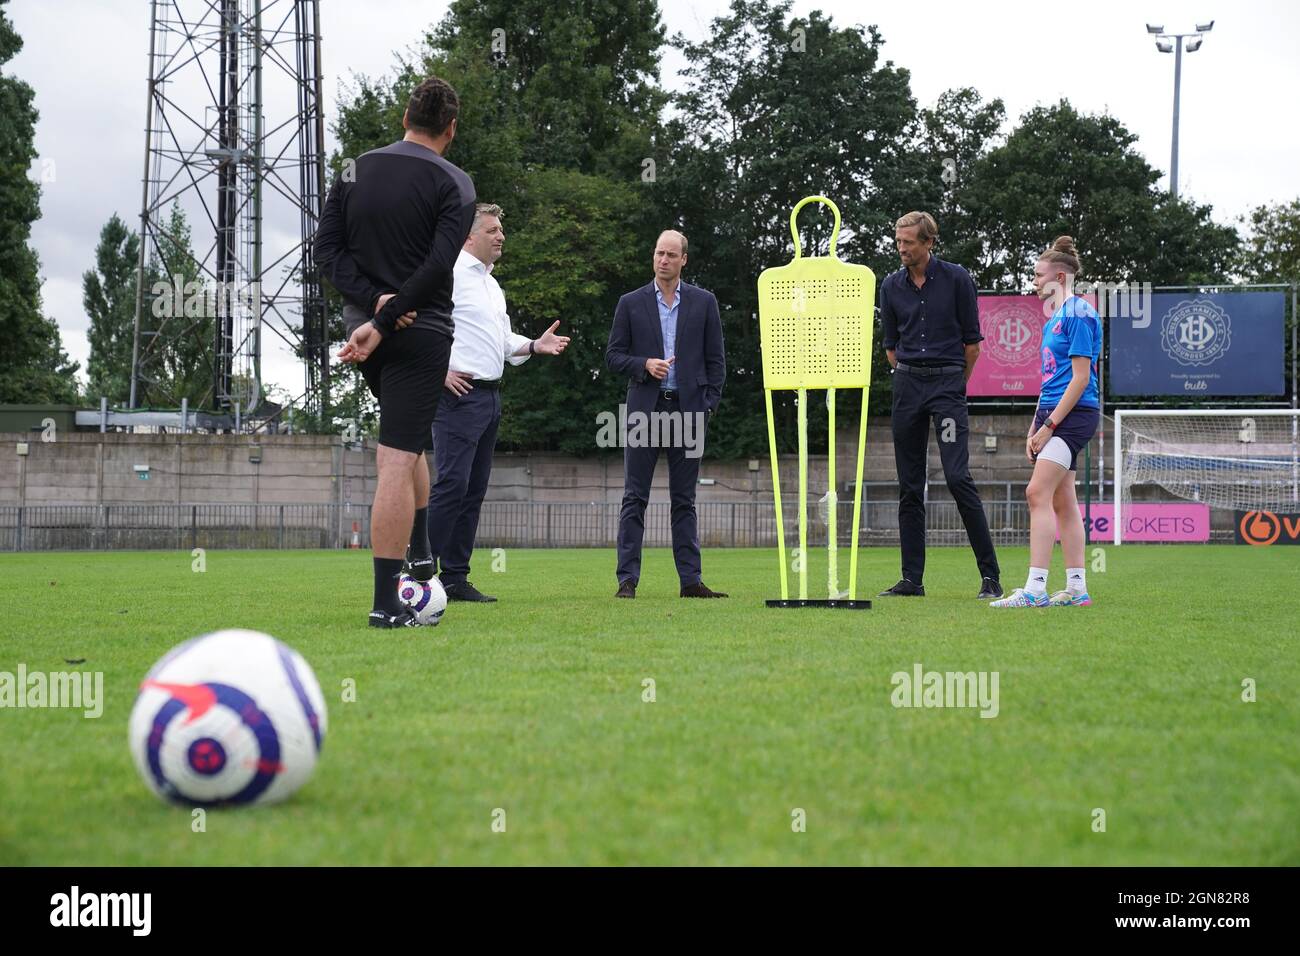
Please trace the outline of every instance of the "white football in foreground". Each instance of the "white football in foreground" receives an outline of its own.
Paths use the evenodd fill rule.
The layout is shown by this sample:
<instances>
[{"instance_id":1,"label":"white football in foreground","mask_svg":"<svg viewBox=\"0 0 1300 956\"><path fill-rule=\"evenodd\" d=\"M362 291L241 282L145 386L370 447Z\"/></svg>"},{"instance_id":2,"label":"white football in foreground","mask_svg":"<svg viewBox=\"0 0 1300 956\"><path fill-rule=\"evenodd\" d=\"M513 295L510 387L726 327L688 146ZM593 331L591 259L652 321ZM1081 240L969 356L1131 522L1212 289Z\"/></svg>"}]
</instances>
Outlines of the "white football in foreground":
<instances>
[{"instance_id":1,"label":"white football in foreground","mask_svg":"<svg viewBox=\"0 0 1300 956\"><path fill-rule=\"evenodd\" d=\"M269 803L285 799L306 782L316 765L326 728L326 706L318 682L306 661L288 646L261 632L234 629L208 633L173 648L145 675L129 721L129 744L135 763L146 784L160 797L182 803L204 805Z\"/></svg>"}]
</instances>

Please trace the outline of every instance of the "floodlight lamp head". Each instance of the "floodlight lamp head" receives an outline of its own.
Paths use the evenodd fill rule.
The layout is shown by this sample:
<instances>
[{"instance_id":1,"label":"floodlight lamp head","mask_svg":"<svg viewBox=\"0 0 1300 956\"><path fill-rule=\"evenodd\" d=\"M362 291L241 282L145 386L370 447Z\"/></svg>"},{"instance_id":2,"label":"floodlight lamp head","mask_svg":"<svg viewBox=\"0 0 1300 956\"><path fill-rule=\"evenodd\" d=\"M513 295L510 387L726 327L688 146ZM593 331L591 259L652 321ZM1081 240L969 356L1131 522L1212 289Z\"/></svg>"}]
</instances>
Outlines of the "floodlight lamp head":
<instances>
[{"instance_id":1,"label":"floodlight lamp head","mask_svg":"<svg viewBox=\"0 0 1300 956\"><path fill-rule=\"evenodd\" d=\"M1151 25L1153 24L1146 24L1146 29L1149 34L1156 35L1162 34L1164 30L1163 26Z\"/></svg>"},{"instance_id":2,"label":"floodlight lamp head","mask_svg":"<svg viewBox=\"0 0 1300 956\"><path fill-rule=\"evenodd\" d=\"M1201 33L1206 33L1211 31L1215 21L1212 20L1205 24L1196 24L1196 30Z\"/></svg>"},{"instance_id":3,"label":"floodlight lamp head","mask_svg":"<svg viewBox=\"0 0 1300 956\"><path fill-rule=\"evenodd\" d=\"M1174 48L1172 43L1165 41L1157 41L1156 45L1158 50L1163 53L1172 53Z\"/></svg>"},{"instance_id":4,"label":"floodlight lamp head","mask_svg":"<svg viewBox=\"0 0 1300 956\"><path fill-rule=\"evenodd\" d=\"M1198 37L1187 41L1185 48L1188 53L1194 52L1200 48L1202 44L1202 39Z\"/></svg>"}]
</instances>

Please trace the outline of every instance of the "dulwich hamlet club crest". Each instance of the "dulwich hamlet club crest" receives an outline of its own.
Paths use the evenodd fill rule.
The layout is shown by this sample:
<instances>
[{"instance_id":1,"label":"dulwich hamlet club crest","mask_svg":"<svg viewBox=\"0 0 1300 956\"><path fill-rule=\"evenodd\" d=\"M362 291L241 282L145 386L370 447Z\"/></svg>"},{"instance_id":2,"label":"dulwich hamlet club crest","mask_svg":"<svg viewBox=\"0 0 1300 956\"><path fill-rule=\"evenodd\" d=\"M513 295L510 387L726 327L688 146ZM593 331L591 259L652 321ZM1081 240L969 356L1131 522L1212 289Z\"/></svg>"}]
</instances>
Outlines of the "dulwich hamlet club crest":
<instances>
[{"instance_id":1,"label":"dulwich hamlet club crest","mask_svg":"<svg viewBox=\"0 0 1300 956\"><path fill-rule=\"evenodd\" d=\"M1032 308L1027 309L1019 305L1007 305L990 311L985 320L983 351L998 364L1011 368L1020 368L1037 357L1038 329L1036 323L1038 316ZM1002 390L1020 390L1024 388L1023 380L1002 380Z\"/></svg>"},{"instance_id":2,"label":"dulwich hamlet club crest","mask_svg":"<svg viewBox=\"0 0 1300 956\"><path fill-rule=\"evenodd\" d=\"M1036 352L1035 329L1030 321L1034 313L1014 305L996 310L989 317L985 346L996 360L1004 364L1013 365L1024 362L1031 354Z\"/></svg>"},{"instance_id":3,"label":"dulwich hamlet club crest","mask_svg":"<svg viewBox=\"0 0 1300 956\"><path fill-rule=\"evenodd\" d=\"M1231 343L1231 325L1227 313L1209 299L1182 300L1166 314L1162 321L1162 347L1170 358L1184 366L1209 366L1228 351Z\"/></svg>"}]
</instances>

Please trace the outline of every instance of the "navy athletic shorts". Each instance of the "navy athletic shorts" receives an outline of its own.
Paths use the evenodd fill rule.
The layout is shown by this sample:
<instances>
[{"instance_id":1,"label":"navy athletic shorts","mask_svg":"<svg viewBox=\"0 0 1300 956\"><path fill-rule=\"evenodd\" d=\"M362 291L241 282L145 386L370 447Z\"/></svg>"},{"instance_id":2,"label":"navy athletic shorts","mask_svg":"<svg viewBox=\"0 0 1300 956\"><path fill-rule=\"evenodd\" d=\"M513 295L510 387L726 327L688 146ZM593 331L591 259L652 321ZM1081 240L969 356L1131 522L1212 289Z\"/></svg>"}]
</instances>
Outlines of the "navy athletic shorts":
<instances>
[{"instance_id":1,"label":"navy athletic shorts","mask_svg":"<svg viewBox=\"0 0 1300 956\"><path fill-rule=\"evenodd\" d=\"M1071 453L1070 471L1075 471L1079 453L1085 448L1095 434L1099 425L1100 413L1098 408L1076 406L1058 424L1052 433L1054 437L1059 437L1064 441ZM1056 407L1052 406L1047 408L1039 408L1035 416L1033 431L1036 433Z\"/></svg>"}]
</instances>

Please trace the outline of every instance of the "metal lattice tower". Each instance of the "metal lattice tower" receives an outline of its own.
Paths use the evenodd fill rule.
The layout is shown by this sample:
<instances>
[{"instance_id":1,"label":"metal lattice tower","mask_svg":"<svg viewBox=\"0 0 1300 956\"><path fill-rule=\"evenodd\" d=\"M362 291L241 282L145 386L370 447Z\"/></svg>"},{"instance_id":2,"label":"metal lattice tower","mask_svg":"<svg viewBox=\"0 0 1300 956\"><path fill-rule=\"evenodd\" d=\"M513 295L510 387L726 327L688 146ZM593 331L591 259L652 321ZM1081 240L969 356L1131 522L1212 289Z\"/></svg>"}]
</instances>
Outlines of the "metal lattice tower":
<instances>
[{"instance_id":1,"label":"metal lattice tower","mask_svg":"<svg viewBox=\"0 0 1300 956\"><path fill-rule=\"evenodd\" d=\"M151 30L139 272L130 405L181 403L175 391L178 346L201 367L188 380L205 382L207 392L190 398L190 406L255 413L262 400L262 331L270 330L298 355L305 367L304 391L293 404L314 415L323 415L328 407L329 361L326 307L310 244L324 203L324 125L322 109L319 0L151 0ZM173 204L185 211L192 235L193 258L180 256L168 225ZM201 283L206 293L198 300L161 291L158 281L182 290L186 279ZM263 226L269 219L281 247L264 242ZM297 218L298 243L284 238Z\"/></svg>"}]
</instances>

